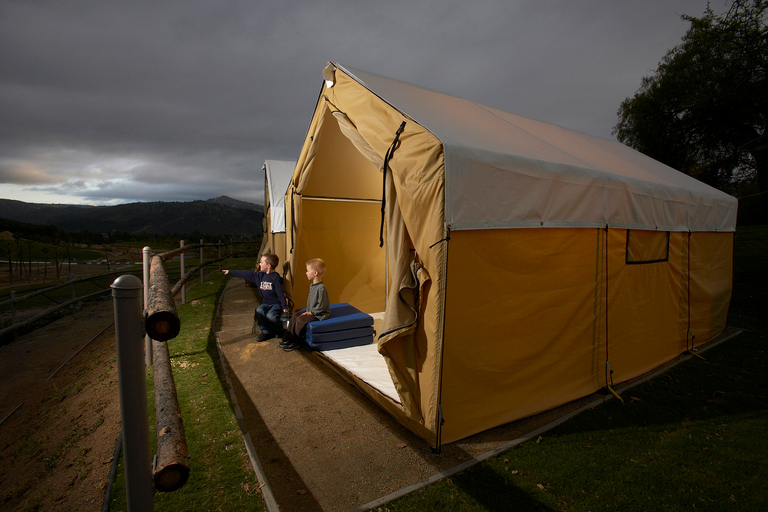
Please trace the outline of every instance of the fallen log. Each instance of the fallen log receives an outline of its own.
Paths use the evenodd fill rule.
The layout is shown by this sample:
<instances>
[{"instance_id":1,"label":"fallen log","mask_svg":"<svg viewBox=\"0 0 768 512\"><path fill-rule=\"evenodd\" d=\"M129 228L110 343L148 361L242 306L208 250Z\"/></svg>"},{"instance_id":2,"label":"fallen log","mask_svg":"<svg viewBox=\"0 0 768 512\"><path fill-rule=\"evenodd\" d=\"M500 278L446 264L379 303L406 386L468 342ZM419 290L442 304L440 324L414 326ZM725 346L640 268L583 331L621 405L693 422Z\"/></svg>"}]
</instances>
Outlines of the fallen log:
<instances>
[{"instance_id":1,"label":"fallen log","mask_svg":"<svg viewBox=\"0 0 768 512\"><path fill-rule=\"evenodd\" d=\"M168 278L163 266L163 261L161 257L156 255L151 259L150 278L145 325L147 333L152 340L165 341L175 338L180 330L180 319L178 314Z\"/></svg>"},{"instance_id":2,"label":"fallen log","mask_svg":"<svg viewBox=\"0 0 768 512\"><path fill-rule=\"evenodd\" d=\"M190 471L185 433L169 356L168 343L153 341L155 406L157 438L157 456L154 475L155 489L161 492L170 492L181 488L187 481Z\"/></svg>"}]
</instances>

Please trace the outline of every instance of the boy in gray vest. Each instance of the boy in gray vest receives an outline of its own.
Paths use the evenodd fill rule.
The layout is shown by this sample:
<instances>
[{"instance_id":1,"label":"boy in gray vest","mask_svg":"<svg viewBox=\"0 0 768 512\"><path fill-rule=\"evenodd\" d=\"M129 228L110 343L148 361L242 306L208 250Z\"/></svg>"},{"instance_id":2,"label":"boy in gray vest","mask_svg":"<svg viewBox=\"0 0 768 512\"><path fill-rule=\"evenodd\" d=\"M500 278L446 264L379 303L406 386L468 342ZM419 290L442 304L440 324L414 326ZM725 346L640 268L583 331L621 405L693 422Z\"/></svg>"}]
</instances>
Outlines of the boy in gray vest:
<instances>
[{"instance_id":1,"label":"boy in gray vest","mask_svg":"<svg viewBox=\"0 0 768 512\"><path fill-rule=\"evenodd\" d=\"M292 351L299 347L305 338L307 323L327 319L330 315L330 305L328 293L322 280L326 267L322 259L316 258L306 262L306 275L308 280L312 281L307 300L307 307L305 311L293 313L288 328L284 333L278 345L285 351Z\"/></svg>"}]
</instances>

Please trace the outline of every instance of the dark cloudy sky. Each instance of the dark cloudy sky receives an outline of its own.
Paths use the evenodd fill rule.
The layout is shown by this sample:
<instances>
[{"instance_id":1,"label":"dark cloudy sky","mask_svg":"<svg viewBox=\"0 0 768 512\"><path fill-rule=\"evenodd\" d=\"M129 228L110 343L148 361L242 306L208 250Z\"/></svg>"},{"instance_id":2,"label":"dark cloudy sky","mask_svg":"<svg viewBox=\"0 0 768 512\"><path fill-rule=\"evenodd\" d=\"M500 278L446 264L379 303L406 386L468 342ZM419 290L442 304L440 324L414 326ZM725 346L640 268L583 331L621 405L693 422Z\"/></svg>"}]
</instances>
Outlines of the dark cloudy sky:
<instances>
[{"instance_id":1,"label":"dark cloudy sky","mask_svg":"<svg viewBox=\"0 0 768 512\"><path fill-rule=\"evenodd\" d=\"M594 135L610 137L620 102L637 91L643 76L651 74L667 50L679 43L688 26L679 15L702 16L707 0L474 0L214 1L0 0L0 198L49 203L115 204L142 201L187 201L224 195L261 204L263 200L263 161L297 159L323 81L321 72L327 61L367 70ZM711 0L715 13L726 11L726 0Z\"/></svg>"}]
</instances>

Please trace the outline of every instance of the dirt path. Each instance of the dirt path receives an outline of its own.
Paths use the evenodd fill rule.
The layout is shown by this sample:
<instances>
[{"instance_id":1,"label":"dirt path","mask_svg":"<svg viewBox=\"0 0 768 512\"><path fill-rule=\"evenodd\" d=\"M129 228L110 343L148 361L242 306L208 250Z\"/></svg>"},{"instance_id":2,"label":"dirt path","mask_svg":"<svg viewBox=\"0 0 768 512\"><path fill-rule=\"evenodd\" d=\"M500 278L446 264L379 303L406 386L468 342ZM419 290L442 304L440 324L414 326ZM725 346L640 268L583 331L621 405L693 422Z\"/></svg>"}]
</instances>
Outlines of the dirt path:
<instances>
[{"instance_id":1,"label":"dirt path","mask_svg":"<svg viewBox=\"0 0 768 512\"><path fill-rule=\"evenodd\" d=\"M282 510L299 511L343 511L355 509L393 492L419 482L528 433L595 399L593 396L546 413L485 432L464 440L444 446L440 454L433 453L426 442L403 427L310 352L298 351L287 353L277 347L277 339L258 343L251 331L255 300L252 289L244 287L241 280L231 280L223 298L216 331L249 433L275 499Z\"/></svg>"}]
</instances>

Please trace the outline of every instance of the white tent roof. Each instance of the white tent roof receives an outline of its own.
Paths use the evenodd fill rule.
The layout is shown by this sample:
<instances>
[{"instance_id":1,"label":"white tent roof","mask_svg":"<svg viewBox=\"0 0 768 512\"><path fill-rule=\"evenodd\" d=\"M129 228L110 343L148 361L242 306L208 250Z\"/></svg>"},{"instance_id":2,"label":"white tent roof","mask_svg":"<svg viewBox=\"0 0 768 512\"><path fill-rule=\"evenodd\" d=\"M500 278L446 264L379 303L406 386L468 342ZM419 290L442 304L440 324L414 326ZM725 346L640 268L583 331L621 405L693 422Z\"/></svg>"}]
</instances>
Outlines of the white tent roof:
<instances>
[{"instance_id":1,"label":"white tent roof","mask_svg":"<svg viewBox=\"0 0 768 512\"><path fill-rule=\"evenodd\" d=\"M284 198L293 173L296 165L296 161L284 161L266 160L262 168L266 172L266 176L269 194L271 224L270 229L272 233L281 233L286 232Z\"/></svg>"},{"instance_id":2,"label":"white tent roof","mask_svg":"<svg viewBox=\"0 0 768 512\"><path fill-rule=\"evenodd\" d=\"M734 231L738 200L615 141L583 134L557 126L517 116L461 98L454 97L371 73L333 64L405 115L432 132L443 143L445 167L445 222L452 230L473 229L535 227L603 227L668 230L673 231Z\"/></svg>"}]
</instances>

